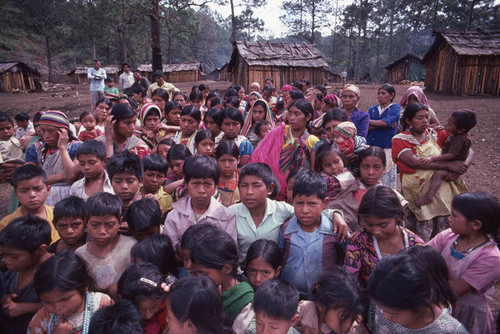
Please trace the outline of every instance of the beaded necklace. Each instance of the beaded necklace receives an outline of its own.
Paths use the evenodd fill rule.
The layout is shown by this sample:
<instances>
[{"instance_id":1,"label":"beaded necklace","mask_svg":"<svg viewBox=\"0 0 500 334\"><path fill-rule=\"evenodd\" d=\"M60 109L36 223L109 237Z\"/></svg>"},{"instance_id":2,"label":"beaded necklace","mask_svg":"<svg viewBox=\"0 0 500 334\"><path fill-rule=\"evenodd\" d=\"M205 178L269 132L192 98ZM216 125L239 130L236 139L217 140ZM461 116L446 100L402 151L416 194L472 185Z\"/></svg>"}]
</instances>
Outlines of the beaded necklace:
<instances>
[{"instance_id":1,"label":"beaded necklace","mask_svg":"<svg viewBox=\"0 0 500 334\"><path fill-rule=\"evenodd\" d=\"M453 257L460 260L464 259L467 254L471 253L478 248L484 245L490 241L490 237L488 235L488 239L482 243L476 246L470 247L469 247L464 251L462 252L457 250L458 242L461 236L458 236L455 241L454 241L450 247L451 255Z\"/></svg>"},{"instance_id":2,"label":"beaded necklace","mask_svg":"<svg viewBox=\"0 0 500 334\"><path fill-rule=\"evenodd\" d=\"M88 334L90 320L94 306L93 298L89 292L87 290L85 297L85 303L83 319L83 328L81 333L84 334ZM59 321L59 316L55 314L51 314L50 317L48 328L48 334L52 334L53 333L53 329L57 324Z\"/></svg>"}]
</instances>

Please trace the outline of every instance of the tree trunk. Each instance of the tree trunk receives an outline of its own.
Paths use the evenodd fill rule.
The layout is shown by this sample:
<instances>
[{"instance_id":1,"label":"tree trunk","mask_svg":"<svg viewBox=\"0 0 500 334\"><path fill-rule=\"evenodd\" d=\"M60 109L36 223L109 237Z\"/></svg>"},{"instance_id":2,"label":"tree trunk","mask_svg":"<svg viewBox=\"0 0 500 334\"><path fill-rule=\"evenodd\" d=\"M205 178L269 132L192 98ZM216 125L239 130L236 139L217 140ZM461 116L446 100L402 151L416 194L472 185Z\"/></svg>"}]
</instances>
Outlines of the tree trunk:
<instances>
[{"instance_id":1,"label":"tree trunk","mask_svg":"<svg viewBox=\"0 0 500 334\"><path fill-rule=\"evenodd\" d=\"M152 0L152 12L150 16L151 32L151 38L152 60L152 71L158 70L162 70L162 56L161 37L160 14L160 8L159 1Z\"/></svg>"},{"instance_id":2,"label":"tree trunk","mask_svg":"<svg viewBox=\"0 0 500 334\"><path fill-rule=\"evenodd\" d=\"M395 3L393 1L390 6L390 13L389 32L389 36L388 55L388 63L391 63L393 55L393 43L394 23L394 7Z\"/></svg>"},{"instance_id":3,"label":"tree trunk","mask_svg":"<svg viewBox=\"0 0 500 334\"><path fill-rule=\"evenodd\" d=\"M473 14L474 8L478 0L473 0L471 3L469 13L467 22L467 26L466 30L470 30L473 20Z\"/></svg>"},{"instance_id":4,"label":"tree trunk","mask_svg":"<svg viewBox=\"0 0 500 334\"><path fill-rule=\"evenodd\" d=\"M47 57L48 73L48 80L51 84L53 80L52 75L52 64L51 60L52 57L50 45L50 38L47 34L45 37L46 56Z\"/></svg>"},{"instance_id":5,"label":"tree trunk","mask_svg":"<svg viewBox=\"0 0 500 334\"><path fill-rule=\"evenodd\" d=\"M358 32L356 40L355 49L355 53L356 53L355 57L354 74L355 80L359 80L359 69L360 49L361 40L362 24L362 0L360 0L358 12L358 20L357 24L358 28Z\"/></svg>"},{"instance_id":6,"label":"tree trunk","mask_svg":"<svg viewBox=\"0 0 500 334\"><path fill-rule=\"evenodd\" d=\"M126 35L125 28L125 24L122 24L124 25L120 28L120 32L122 51L122 63L128 63L127 46ZM125 19L125 1L123 0L122 1L121 7L122 11L122 19Z\"/></svg>"},{"instance_id":7,"label":"tree trunk","mask_svg":"<svg viewBox=\"0 0 500 334\"><path fill-rule=\"evenodd\" d=\"M236 18L234 8L234 1L232 0L230 0L231 12L231 20L232 28L231 39L231 43L237 42L236 41Z\"/></svg>"},{"instance_id":8,"label":"tree trunk","mask_svg":"<svg viewBox=\"0 0 500 334\"><path fill-rule=\"evenodd\" d=\"M314 44L315 40L315 32L316 26L315 28L316 21L315 23L316 17L316 4L315 0L312 0L312 10L311 17L312 21L311 28L311 44Z\"/></svg>"}]
</instances>

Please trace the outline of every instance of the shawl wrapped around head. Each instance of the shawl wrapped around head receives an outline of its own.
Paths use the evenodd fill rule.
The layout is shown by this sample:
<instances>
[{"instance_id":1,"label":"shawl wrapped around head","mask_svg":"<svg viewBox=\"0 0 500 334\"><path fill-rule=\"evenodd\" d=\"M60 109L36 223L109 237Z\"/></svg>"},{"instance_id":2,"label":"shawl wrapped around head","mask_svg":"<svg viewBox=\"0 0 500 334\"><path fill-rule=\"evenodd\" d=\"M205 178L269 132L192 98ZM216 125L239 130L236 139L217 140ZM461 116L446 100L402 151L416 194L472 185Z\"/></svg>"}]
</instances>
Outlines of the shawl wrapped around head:
<instances>
[{"instance_id":1,"label":"shawl wrapped around head","mask_svg":"<svg viewBox=\"0 0 500 334\"><path fill-rule=\"evenodd\" d=\"M409 104L408 101L409 97L412 95L416 96L419 102L424 104L425 106L429 108L429 104L427 98L425 94L421 88L417 86L410 86L406 91L401 98L401 99L399 103L403 108L407 106Z\"/></svg>"},{"instance_id":2,"label":"shawl wrapped around head","mask_svg":"<svg viewBox=\"0 0 500 334\"><path fill-rule=\"evenodd\" d=\"M248 113L246 117L242 128L240 132L240 135L247 137L249 132L251 131L254 124L253 123L253 112L255 104L259 101L263 102L265 105L265 115L266 113L265 120L266 120L270 123L272 128L274 127L274 123L271 116L270 109L268 104L265 100L261 99L255 101L252 107Z\"/></svg>"}]
</instances>

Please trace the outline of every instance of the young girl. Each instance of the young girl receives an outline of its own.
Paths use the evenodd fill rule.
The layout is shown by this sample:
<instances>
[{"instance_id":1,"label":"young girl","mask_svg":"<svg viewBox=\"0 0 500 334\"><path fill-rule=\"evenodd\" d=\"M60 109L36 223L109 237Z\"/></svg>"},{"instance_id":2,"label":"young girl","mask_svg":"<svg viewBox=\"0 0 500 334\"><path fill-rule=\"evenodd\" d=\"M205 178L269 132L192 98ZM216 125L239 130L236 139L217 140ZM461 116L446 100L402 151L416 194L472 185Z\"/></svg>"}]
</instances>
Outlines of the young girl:
<instances>
[{"instance_id":1,"label":"young girl","mask_svg":"<svg viewBox=\"0 0 500 334\"><path fill-rule=\"evenodd\" d=\"M43 306L35 315L29 325L27 333L32 334L59 333L80 333L87 334L90 320L95 311L113 303L109 296L98 292L90 292L89 289L94 283L83 260L73 252L65 251L50 258L40 265L34 277L34 287L42 302Z\"/></svg>"},{"instance_id":2,"label":"young girl","mask_svg":"<svg viewBox=\"0 0 500 334\"><path fill-rule=\"evenodd\" d=\"M180 110L182 110L186 105L187 98L186 97L182 92L178 91L172 95L172 102L176 102L177 103L181 106Z\"/></svg>"},{"instance_id":3,"label":"young girl","mask_svg":"<svg viewBox=\"0 0 500 334\"><path fill-rule=\"evenodd\" d=\"M80 141L84 142L88 140L96 138L103 134L103 132L97 128L96 128L98 116L94 111L83 111L80 115L79 119L82 125L85 130L81 130L79 133L78 138Z\"/></svg>"},{"instance_id":4,"label":"young girl","mask_svg":"<svg viewBox=\"0 0 500 334\"><path fill-rule=\"evenodd\" d=\"M141 109L139 113L139 118L141 123L141 127L136 133L152 150L166 135L166 131L160 127L162 113L159 107L155 104L151 103L146 103Z\"/></svg>"},{"instance_id":5,"label":"young girl","mask_svg":"<svg viewBox=\"0 0 500 334\"><path fill-rule=\"evenodd\" d=\"M282 269L281 263L282 259L281 253L277 243L271 240L259 239L252 243L248 249L245 262L246 266L246 274L248 278L248 282L255 290L266 280L279 277Z\"/></svg>"},{"instance_id":6,"label":"young girl","mask_svg":"<svg viewBox=\"0 0 500 334\"><path fill-rule=\"evenodd\" d=\"M199 130L196 134L194 140L195 142L194 147L198 155L199 154L203 154L209 156L213 156L214 154L215 139L214 136L211 131L207 130Z\"/></svg>"},{"instance_id":7,"label":"young girl","mask_svg":"<svg viewBox=\"0 0 500 334\"><path fill-rule=\"evenodd\" d=\"M171 147L167 154L168 170L167 178L166 179L166 183L163 190L171 195L175 189L180 186L184 183L183 179L184 177L183 172L183 168L184 162L188 157L192 155L190 150L185 146L181 144L176 144Z\"/></svg>"},{"instance_id":8,"label":"young girl","mask_svg":"<svg viewBox=\"0 0 500 334\"><path fill-rule=\"evenodd\" d=\"M189 95L189 98L190 104L198 109L199 109L202 107L203 101L203 95L201 91L199 90L192 90Z\"/></svg>"},{"instance_id":9,"label":"young girl","mask_svg":"<svg viewBox=\"0 0 500 334\"><path fill-rule=\"evenodd\" d=\"M179 277L196 276L196 273L194 269L192 258L192 253L195 247L205 236L210 234L214 230L218 228L211 224L197 224L189 227L183 234L180 242L178 245L177 250L178 259L182 260L183 266L179 271Z\"/></svg>"},{"instance_id":10,"label":"young girl","mask_svg":"<svg viewBox=\"0 0 500 334\"><path fill-rule=\"evenodd\" d=\"M136 263L147 262L156 265L162 275L170 281L174 280L178 273L175 260L175 254L171 240L168 236L161 234L157 234L146 238L135 245L131 250L131 256L135 264Z\"/></svg>"},{"instance_id":11,"label":"young girl","mask_svg":"<svg viewBox=\"0 0 500 334\"><path fill-rule=\"evenodd\" d=\"M222 140L214 153L221 172L218 188L221 198L221 203L227 207L239 201L240 199L238 187L239 173L238 167L239 157L239 149L234 141L226 140Z\"/></svg>"},{"instance_id":12,"label":"young girl","mask_svg":"<svg viewBox=\"0 0 500 334\"><path fill-rule=\"evenodd\" d=\"M441 265L431 269L429 263L439 264L439 253L426 253L426 261L404 252L383 258L374 269L369 278L367 290L373 302L370 306L368 318L368 327L372 333L403 333L412 334L429 333L452 334L463 334L468 333L462 324L442 309L443 301L453 294L443 275L435 275L442 270Z\"/></svg>"},{"instance_id":13,"label":"young girl","mask_svg":"<svg viewBox=\"0 0 500 334\"><path fill-rule=\"evenodd\" d=\"M160 154L163 158L167 159L167 155L171 147L175 145L175 144L172 139L166 138L165 138L158 143L156 147L156 153Z\"/></svg>"},{"instance_id":14,"label":"young girl","mask_svg":"<svg viewBox=\"0 0 500 334\"><path fill-rule=\"evenodd\" d=\"M231 330L225 323L221 302L221 298L214 283L207 277L202 276L198 277L189 277L178 280L170 287L167 302L167 320L169 324L169 334L182 334L186 333L201 334L232 334Z\"/></svg>"},{"instance_id":15,"label":"young girl","mask_svg":"<svg viewBox=\"0 0 500 334\"><path fill-rule=\"evenodd\" d=\"M265 120L271 124L273 122L270 110L268 105L266 101L262 100L258 100L254 102L254 103L249 113L248 113L242 128L240 134L246 137L252 144L255 149L260 139L255 132L255 126L257 122Z\"/></svg>"},{"instance_id":16,"label":"young girl","mask_svg":"<svg viewBox=\"0 0 500 334\"><path fill-rule=\"evenodd\" d=\"M211 131L213 133L215 140L215 149L218 145L222 139L225 133L221 129L222 122L222 118L224 113L223 110L215 107L210 108L204 118L204 124L207 130Z\"/></svg>"},{"instance_id":17,"label":"young girl","mask_svg":"<svg viewBox=\"0 0 500 334\"><path fill-rule=\"evenodd\" d=\"M164 138L171 138L175 135L177 131L180 131L180 116L182 108L180 104L174 101L172 101L165 104L164 114L165 120L164 118L157 128L163 128L166 132Z\"/></svg>"},{"instance_id":18,"label":"young girl","mask_svg":"<svg viewBox=\"0 0 500 334\"><path fill-rule=\"evenodd\" d=\"M286 182L287 186L286 193L286 202L291 205L293 205L293 186L296 176L301 172L308 169L309 168L304 167L300 167L292 170L289 174Z\"/></svg>"},{"instance_id":19,"label":"young girl","mask_svg":"<svg viewBox=\"0 0 500 334\"><path fill-rule=\"evenodd\" d=\"M307 330L314 330L314 333L329 334L329 333L350 334L364 333L360 324L357 323L363 311L361 300L361 293L358 281L354 276L344 270L335 268L335 269L320 276L318 280L314 284L312 292L315 301L304 301L300 302L298 312L300 316L299 323L295 326L307 332Z\"/></svg>"},{"instance_id":20,"label":"young girl","mask_svg":"<svg viewBox=\"0 0 500 334\"><path fill-rule=\"evenodd\" d=\"M151 97L153 103L157 105L160 109L162 113L162 117L164 115L165 111L166 104L169 102L169 95L167 91L161 88L157 88L152 92Z\"/></svg>"},{"instance_id":21,"label":"young girl","mask_svg":"<svg viewBox=\"0 0 500 334\"><path fill-rule=\"evenodd\" d=\"M251 143L243 136L239 134L241 128L243 124L243 118L239 110L233 107L230 107L224 110L224 114L222 120L221 128L224 133L224 139L233 140L237 145L239 149L240 153L240 167L244 166L248 161L253 151L253 147Z\"/></svg>"},{"instance_id":22,"label":"young girl","mask_svg":"<svg viewBox=\"0 0 500 334\"><path fill-rule=\"evenodd\" d=\"M344 264L346 269L360 279L362 284L366 284L371 273L376 264L383 258L396 253L402 249L415 245L423 244L422 239L409 230L401 226L403 222L404 211L397 196L390 187L384 186L379 186L369 190L364 196L359 207L358 214L360 218L359 224L363 227L349 238Z\"/></svg>"},{"instance_id":23,"label":"young girl","mask_svg":"<svg viewBox=\"0 0 500 334\"><path fill-rule=\"evenodd\" d=\"M247 117L249 112L253 106L254 102L258 100L262 100L262 96L257 91L253 91L248 95L247 100L247 101L244 112L244 116L245 118Z\"/></svg>"},{"instance_id":24,"label":"young girl","mask_svg":"<svg viewBox=\"0 0 500 334\"><path fill-rule=\"evenodd\" d=\"M493 319L489 305L489 301L493 298L495 286L500 280L500 252L497 246L500 242L498 217L500 216L500 205L497 199L491 195L481 192L471 192L456 196L451 203L451 214L448 219L450 228L440 233L427 244L439 252L445 260L450 273L449 284L457 295L458 299L454 311L454 315L466 328L471 333L492 333L494 329Z\"/></svg>"},{"instance_id":25,"label":"young girl","mask_svg":"<svg viewBox=\"0 0 500 334\"><path fill-rule=\"evenodd\" d=\"M188 147L192 154L196 154L196 150L194 146L194 138L198 129L201 119L201 115L200 111L197 107L192 105L188 105L182 110L180 120L180 126L181 130L175 134L176 135L172 138L176 144L182 144Z\"/></svg>"},{"instance_id":26,"label":"young girl","mask_svg":"<svg viewBox=\"0 0 500 334\"><path fill-rule=\"evenodd\" d=\"M131 266L123 273L118 282L118 292L121 298L129 300L137 307L141 315L143 322L144 334L153 334L162 333L167 327L166 316L166 296L165 292L161 286L163 282L163 277L156 266L150 263L139 263Z\"/></svg>"}]
</instances>

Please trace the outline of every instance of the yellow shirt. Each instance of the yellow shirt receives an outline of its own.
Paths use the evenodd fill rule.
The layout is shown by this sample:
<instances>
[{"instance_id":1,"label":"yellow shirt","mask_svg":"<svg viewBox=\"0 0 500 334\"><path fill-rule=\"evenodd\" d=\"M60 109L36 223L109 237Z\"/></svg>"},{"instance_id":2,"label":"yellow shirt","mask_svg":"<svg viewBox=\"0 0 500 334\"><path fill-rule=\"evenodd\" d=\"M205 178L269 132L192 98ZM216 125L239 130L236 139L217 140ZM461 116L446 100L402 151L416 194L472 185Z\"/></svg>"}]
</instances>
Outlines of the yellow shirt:
<instances>
[{"instance_id":1,"label":"yellow shirt","mask_svg":"<svg viewBox=\"0 0 500 334\"><path fill-rule=\"evenodd\" d=\"M165 81L163 82L165 83L161 86L159 86L156 82L150 85L147 91L147 95L150 96L152 95L152 92L158 88L161 88L167 91L169 95L170 98L172 98L172 95L177 91L179 91L179 89L177 88L172 84Z\"/></svg>"},{"instance_id":2,"label":"yellow shirt","mask_svg":"<svg viewBox=\"0 0 500 334\"><path fill-rule=\"evenodd\" d=\"M53 207L45 205L44 205L47 218L47 220L49 223L51 227L52 232L51 233L52 243L53 243L61 238L60 237L52 222L53 220ZM25 216L22 212L21 207L18 208L18 209L11 214L3 218L0 222L0 231L1 231L13 220L20 217Z\"/></svg>"}]
</instances>

